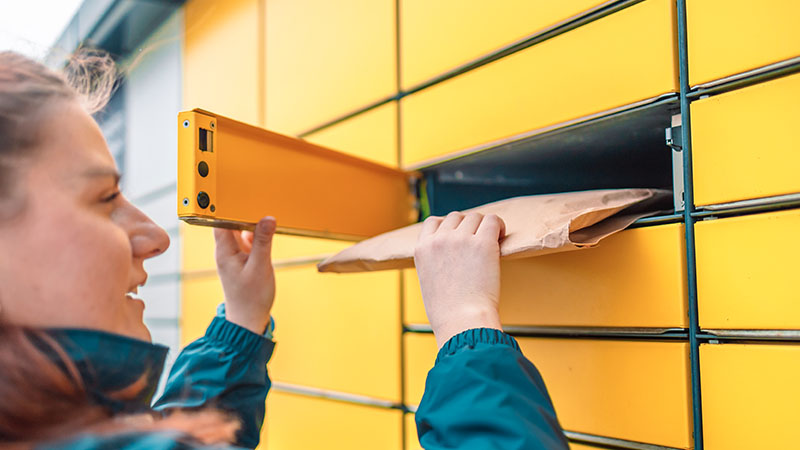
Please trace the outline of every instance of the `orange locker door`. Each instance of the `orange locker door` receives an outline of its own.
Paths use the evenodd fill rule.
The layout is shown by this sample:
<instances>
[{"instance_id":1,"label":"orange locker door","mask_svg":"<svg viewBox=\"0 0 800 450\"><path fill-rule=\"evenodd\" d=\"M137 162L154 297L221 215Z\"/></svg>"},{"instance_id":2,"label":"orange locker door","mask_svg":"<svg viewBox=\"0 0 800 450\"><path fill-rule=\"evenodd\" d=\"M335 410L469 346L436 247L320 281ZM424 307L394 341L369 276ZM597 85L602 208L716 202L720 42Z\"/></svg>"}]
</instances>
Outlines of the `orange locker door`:
<instances>
[{"instance_id":1,"label":"orange locker door","mask_svg":"<svg viewBox=\"0 0 800 450\"><path fill-rule=\"evenodd\" d=\"M250 229L263 215L272 215L279 219L279 232L309 236L357 240L407 225L413 221L413 197L409 188L409 178L412 174L319 146L303 140L274 133L267 130L212 113L197 109L180 113L178 119L178 215L187 222Z\"/></svg>"}]
</instances>

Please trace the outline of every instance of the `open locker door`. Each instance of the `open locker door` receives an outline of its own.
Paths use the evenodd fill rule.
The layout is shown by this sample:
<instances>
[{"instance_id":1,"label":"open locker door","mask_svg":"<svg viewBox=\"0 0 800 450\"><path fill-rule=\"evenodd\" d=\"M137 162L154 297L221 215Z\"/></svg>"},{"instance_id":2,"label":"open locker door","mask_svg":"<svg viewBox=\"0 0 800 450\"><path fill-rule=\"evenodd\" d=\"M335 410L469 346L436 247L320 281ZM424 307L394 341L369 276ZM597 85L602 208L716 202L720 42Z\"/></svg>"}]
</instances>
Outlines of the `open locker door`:
<instances>
[{"instance_id":1,"label":"open locker door","mask_svg":"<svg viewBox=\"0 0 800 450\"><path fill-rule=\"evenodd\" d=\"M252 229L260 218L267 215L277 217L279 233L352 240L359 240L410 224L414 221L414 199L410 187L410 180L415 174L387 167L313 144L303 140L282 135L199 109L178 114L178 216L187 223L229 228Z\"/></svg>"}]
</instances>

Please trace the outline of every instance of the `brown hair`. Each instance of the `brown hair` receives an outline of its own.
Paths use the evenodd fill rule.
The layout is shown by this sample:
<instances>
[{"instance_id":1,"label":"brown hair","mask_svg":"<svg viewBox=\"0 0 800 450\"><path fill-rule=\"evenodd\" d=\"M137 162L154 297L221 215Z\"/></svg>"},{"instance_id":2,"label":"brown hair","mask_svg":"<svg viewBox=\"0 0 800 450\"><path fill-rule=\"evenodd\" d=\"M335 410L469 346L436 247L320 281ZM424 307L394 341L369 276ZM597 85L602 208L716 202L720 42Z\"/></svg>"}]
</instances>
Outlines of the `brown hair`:
<instances>
[{"instance_id":1,"label":"brown hair","mask_svg":"<svg viewBox=\"0 0 800 450\"><path fill-rule=\"evenodd\" d=\"M233 418L211 409L191 412L177 410L166 416L145 414L115 418L107 408L92 403L78 371L73 363L55 341L42 331L3 322L0 309L0 408L0 441L13 442L15 447L26 448L54 438L63 438L82 432L109 433L134 430L151 431L168 429L182 431L195 440L205 443L232 442L239 425ZM0 204L15 196L14 186L19 161L33 157L41 138L40 125L50 108L62 101L79 101L90 114L103 108L113 93L118 80L115 62L103 51L81 48L69 61L62 72L53 71L42 64L14 52L0 52Z\"/></svg>"}]
</instances>

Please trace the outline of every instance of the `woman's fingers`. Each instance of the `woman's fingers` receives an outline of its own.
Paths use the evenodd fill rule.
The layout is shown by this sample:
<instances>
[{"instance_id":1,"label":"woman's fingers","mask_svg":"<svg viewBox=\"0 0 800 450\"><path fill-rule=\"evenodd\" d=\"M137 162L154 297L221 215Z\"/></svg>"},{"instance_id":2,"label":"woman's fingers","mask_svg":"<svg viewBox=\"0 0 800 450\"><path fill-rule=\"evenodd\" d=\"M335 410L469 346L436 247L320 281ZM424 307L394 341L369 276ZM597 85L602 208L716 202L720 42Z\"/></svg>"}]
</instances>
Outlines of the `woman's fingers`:
<instances>
[{"instance_id":1,"label":"woman's fingers","mask_svg":"<svg viewBox=\"0 0 800 450\"><path fill-rule=\"evenodd\" d=\"M459 232L463 232L469 234L475 234L477 231L483 219L483 215L479 213L467 213L464 217L457 229Z\"/></svg>"},{"instance_id":2,"label":"woman's fingers","mask_svg":"<svg viewBox=\"0 0 800 450\"><path fill-rule=\"evenodd\" d=\"M491 240L498 241L504 237L506 228L503 220L496 215L491 214L484 217L479 226L476 235L484 237Z\"/></svg>"},{"instance_id":3,"label":"woman's fingers","mask_svg":"<svg viewBox=\"0 0 800 450\"><path fill-rule=\"evenodd\" d=\"M464 218L463 213L457 212L454 211L448 214L444 219L437 231L444 231L455 230L460 224Z\"/></svg>"},{"instance_id":4,"label":"woman's fingers","mask_svg":"<svg viewBox=\"0 0 800 450\"><path fill-rule=\"evenodd\" d=\"M444 219L442 217L434 216L428 216L423 223L422 228L420 233L420 237L427 236L435 233L441 224Z\"/></svg>"}]
</instances>

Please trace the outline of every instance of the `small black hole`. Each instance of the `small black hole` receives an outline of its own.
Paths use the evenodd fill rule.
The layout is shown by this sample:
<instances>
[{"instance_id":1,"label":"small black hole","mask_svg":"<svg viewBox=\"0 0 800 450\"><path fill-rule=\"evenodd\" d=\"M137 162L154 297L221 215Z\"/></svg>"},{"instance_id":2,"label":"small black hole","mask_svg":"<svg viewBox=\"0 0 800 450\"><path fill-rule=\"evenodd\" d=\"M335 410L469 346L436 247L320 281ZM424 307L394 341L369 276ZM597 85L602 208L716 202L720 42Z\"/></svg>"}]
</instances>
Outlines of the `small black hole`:
<instances>
[{"instance_id":1,"label":"small black hole","mask_svg":"<svg viewBox=\"0 0 800 450\"><path fill-rule=\"evenodd\" d=\"M199 128L199 140L198 145L200 151L209 151L213 152L213 131L208 130L203 128Z\"/></svg>"},{"instance_id":2,"label":"small black hole","mask_svg":"<svg viewBox=\"0 0 800 450\"><path fill-rule=\"evenodd\" d=\"M210 210L212 213L215 212L215 205L212 204L210 207Z\"/></svg>"},{"instance_id":3,"label":"small black hole","mask_svg":"<svg viewBox=\"0 0 800 450\"><path fill-rule=\"evenodd\" d=\"M207 193L206 193L202 191L198 193L197 199L198 205L203 209L207 208L208 207L210 203L210 199Z\"/></svg>"},{"instance_id":4,"label":"small black hole","mask_svg":"<svg viewBox=\"0 0 800 450\"><path fill-rule=\"evenodd\" d=\"M209 174L209 169L208 165L205 161L201 161L198 165L198 172L201 177L205 177Z\"/></svg>"}]
</instances>

